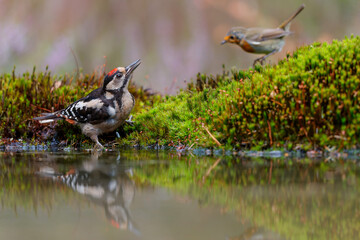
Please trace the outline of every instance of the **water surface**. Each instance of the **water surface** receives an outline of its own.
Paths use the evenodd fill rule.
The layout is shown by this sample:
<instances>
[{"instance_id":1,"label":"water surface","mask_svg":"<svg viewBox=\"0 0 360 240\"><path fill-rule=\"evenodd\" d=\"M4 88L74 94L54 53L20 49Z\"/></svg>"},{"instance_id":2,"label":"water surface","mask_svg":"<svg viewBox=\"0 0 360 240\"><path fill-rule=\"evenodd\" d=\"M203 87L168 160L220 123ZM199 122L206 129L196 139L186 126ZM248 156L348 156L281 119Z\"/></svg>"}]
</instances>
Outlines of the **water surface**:
<instances>
[{"instance_id":1,"label":"water surface","mask_svg":"<svg viewBox=\"0 0 360 240\"><path fill-rule=\"evenodd\" d=\"M360 163L356 160L308 159L277 159L251 158L179 156L175 153L167 152L133 151L121 151L121 153L110 152L101 154L81 153L49 152L15 153L0 153L0 202L0 239L210 239L360 239L359 170Z\"/></svg>"}]
</instances>

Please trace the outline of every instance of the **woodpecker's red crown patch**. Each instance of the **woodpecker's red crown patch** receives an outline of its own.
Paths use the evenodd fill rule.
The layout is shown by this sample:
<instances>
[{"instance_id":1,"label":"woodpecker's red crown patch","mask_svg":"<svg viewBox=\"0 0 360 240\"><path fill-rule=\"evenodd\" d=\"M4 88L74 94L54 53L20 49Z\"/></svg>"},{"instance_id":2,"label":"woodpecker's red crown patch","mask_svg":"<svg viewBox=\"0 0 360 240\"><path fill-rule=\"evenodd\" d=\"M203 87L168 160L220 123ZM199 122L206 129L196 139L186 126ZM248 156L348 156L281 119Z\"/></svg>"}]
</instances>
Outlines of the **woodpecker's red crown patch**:
<instances>
[{"instance_id":1,"label":"woodpecker's red crown patch","mask_svg":"<svg viewBox=\"0 0 360 240\"><path fill-rule=\"evenodd\" d=\"M111 76L117 72L118 70L119 69L115 68L114 69L110 71L107 75L107 76Z\"/></svg>"}]
</instances>

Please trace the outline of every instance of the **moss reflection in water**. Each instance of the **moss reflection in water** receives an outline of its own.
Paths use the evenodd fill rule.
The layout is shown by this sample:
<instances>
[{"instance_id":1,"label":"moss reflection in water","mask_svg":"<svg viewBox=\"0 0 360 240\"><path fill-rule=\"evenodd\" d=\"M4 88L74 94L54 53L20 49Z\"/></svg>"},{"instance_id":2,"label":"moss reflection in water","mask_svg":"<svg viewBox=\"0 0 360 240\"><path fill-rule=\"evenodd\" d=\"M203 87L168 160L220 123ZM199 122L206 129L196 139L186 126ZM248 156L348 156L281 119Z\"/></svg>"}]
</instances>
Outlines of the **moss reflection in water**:
<instances>
[{"instance_id":1,"label":"moss reflection in water","mask_svg":"<svg viewBox=\"0 0 360 240\"><path fill-rule=\"evenodd\" d=\"M235 212L241 219L253 221L256 226L265 226L269 229L291 239L306 239L310 238L319 239L356 239L360 237L360 208L358 202L360 195L356 187L360 183L359 171L356 167L357 162L327 163L320 161L315 163L306 159L300 160L294 159L290 160L244 159L223 159L206 178L203 178L216 160L188 158L170 162L163 165L137 169L135 176L138 182L158 186L164 186L179 194L188 195L196 199L203 205L214 204L218 205L226 212Z\"/></svg>"},{"instance_id":2,"label":"moss reflection in water","mask_svg":"<svg viewBox=\"0 0 360 240\"><path fill-rule=\"evenodd\" d=\"M44 154L37 154L19 155L11 153L0 155L0 184L1 188L0 193L0 197L1 207L13 209L16 213L19 208L29 211L33 210L36 215L39 208L40 209L46 210L50 216L53 207L58 203L65 200L71 202L77 197L70 189L60 184L55 182L51 179L36 176L40 166L43 165L40 157ZM55 162L48 162L47 164L58 167ZM33 160L38 159L38 162Z\"/></svg>"}]
</instances>

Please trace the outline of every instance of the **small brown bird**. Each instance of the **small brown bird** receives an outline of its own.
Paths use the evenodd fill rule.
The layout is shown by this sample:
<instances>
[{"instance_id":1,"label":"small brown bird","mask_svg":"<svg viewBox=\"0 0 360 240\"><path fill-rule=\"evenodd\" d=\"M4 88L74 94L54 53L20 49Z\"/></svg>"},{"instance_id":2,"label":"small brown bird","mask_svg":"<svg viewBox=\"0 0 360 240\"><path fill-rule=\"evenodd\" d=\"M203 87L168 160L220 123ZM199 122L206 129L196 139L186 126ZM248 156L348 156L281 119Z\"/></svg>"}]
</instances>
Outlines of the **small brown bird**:
<instances>
[{"instance_id":1,"label":"small brown bird","mask_svg":"<svg viewBox=\"0 0 360 240\"><path fill-rule=\"evenodd\" d=\"M98 136L104 133L111 132L115 130L125 122L131 122L131 116L130 120L126 120L129 116L135 104L134 98L128 90L128 84L131 79L133 71L140 65L140 59L126 67L119 67L112 70L105 76L103 86L93 91L86 96L78 100L71 104L66 108L53 113L43 113L42 116L33 118L41 123L48 123L63 119L72 124L80 126L83 134L91 138L96 143L94 149L98 146L102 149L104 148L98 140Z\"/></svg>"},{"instance_id":2,"label":"small brown bird","mask_svg":"<svg viewBox=\"0 0 360 240\"><path fill-rule=\"evenodd\" d=\"M256 59L253 64L254 66L259 61L262 65L266 58L273 54L281 51L285 43L284 38L289 35L293 33L289 31L291 21L305 8L303 3L294 14L282 23L276 28L272 29L262 28L253 28L235 27L230 30L224 38L221 44L229 43L233 43L238 45L245 51L250 53L261 54L267 54L264 56Z\"/></svg>"}]
</instances>

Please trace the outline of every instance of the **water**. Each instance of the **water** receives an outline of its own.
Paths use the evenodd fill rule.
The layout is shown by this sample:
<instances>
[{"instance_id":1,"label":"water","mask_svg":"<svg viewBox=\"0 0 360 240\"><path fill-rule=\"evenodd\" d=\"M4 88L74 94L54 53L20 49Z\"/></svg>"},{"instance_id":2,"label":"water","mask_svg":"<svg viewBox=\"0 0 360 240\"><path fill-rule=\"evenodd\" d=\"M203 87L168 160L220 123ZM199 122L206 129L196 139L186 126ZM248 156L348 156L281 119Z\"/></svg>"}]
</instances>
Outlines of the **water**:
<instances>
[{"instance_id":1,"label":"water","mask_svg":"<svg viewBox=\"0 0 360 240\"><path fill-rule=\"evenodd\" d=\"M346 159L329 159L251 158L179 156L172 152L157 152L132 150L99 154L73 152L69 153L59 152L0 153L0 203L0 239L211 239L360 239L360 194L358 186L360 182L360 164L358 160Z\"/></svg>"}]
</instances>

